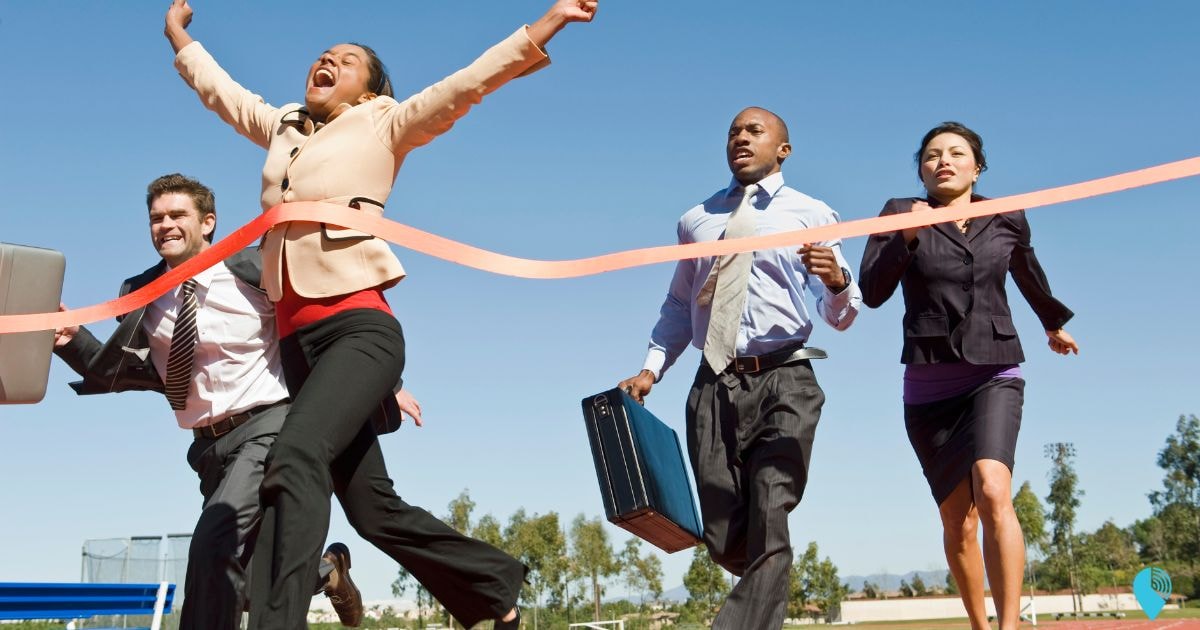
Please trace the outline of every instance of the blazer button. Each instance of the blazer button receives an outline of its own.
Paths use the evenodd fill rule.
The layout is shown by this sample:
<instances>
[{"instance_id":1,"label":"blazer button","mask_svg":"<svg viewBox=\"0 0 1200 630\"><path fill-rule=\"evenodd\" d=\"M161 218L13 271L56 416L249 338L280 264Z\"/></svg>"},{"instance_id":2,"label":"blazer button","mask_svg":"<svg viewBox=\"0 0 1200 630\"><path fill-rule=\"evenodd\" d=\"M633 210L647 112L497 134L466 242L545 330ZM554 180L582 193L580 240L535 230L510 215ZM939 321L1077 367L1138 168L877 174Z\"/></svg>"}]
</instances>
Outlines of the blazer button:
<instances>
[{"instance_id":1,"label":"blazer button","mask_svg":"<svg viewBox=\"0 0 1200 630\"><path fill-rule=\"evenodd\" d=\"M973 284L969 281L965 281L967 282L963 282L961 286L963 291L970 291Z\"/></svg>"},{"instance_id":2,"label":"blazer button","mask_svg":"<svg viewBox=\"0 0 1200 630\"><path fill-rule=\"evenodd\" d=\"M973 258L969 255L963 258L963 262L965 265L969 265L973 262Z\"/></svg>"},{"instance_id":3,"label":"blazer button","mask_svg":"<svg viewBox=\"0 0 1200 630\"><path fill-rule=\"evenodd\" d=\"M289 186L289 180L288 178L284 178L281 183L281 189L285 191L288 190Z\"/></svg>"},{"instance_id":4,"label":"blazer button","mask_svg":"<svg viewBox=\"0 0 1200 630\"><path fill-rule=\"evenodd\" d=\"M299 151L299 147L296 147L291 150L290 155L291 157L295 157Z\"/></svg>"}]
</instances>

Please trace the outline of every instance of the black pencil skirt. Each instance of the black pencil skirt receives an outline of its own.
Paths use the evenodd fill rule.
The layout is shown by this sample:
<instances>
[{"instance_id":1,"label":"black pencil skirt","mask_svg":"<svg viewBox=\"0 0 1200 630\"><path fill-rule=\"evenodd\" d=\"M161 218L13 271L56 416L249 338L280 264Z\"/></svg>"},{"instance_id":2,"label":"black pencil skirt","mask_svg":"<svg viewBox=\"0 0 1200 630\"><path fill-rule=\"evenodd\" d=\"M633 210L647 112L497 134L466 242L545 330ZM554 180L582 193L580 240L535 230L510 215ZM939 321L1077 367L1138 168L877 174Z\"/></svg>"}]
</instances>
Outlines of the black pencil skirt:
<instances>
[{"instance_id":1,"label":"black pencil skirt","mask_svg":"<svg viewBox=\"0 0 1200 630\"><path fill-rule=\"evenodd\" d=\"M935 501L940 505L970 472L974 463L982 458L1003 462L1012 472L1017 438L1021 422L1025 381L1021 378L993 378L965 394L942 400L916 405L905 405L905 424L910 441L919 460Z\"/></svg>"}]
</instances>

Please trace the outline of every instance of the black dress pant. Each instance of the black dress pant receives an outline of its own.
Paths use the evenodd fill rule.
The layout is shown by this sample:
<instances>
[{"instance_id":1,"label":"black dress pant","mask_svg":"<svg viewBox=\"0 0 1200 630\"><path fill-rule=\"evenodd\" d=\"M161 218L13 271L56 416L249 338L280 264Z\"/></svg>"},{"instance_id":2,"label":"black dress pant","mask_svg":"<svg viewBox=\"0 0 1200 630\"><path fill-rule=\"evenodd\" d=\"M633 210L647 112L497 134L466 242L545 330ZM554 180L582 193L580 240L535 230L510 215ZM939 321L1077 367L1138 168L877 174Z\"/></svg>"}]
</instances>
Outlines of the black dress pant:
<instances>
[{"instance_id":1,"label":"black dress pant","mask_svg":"<svg viewBox=\"0 0 1200 630\"><path fill-rule=\"evenodd\" d=\"M293 630L306 627L312 578L328 529L331 493L337 495L348 520L360 535L405 567L457 619L469 628L483 619L502 617L515 605L526 569L519 561L483 542L462 535L426 511L403 502L394 491L369 417L386 395L391 397L404 365L404 339L396 319L380 311L362 309L343 312L304 327L281 341L281 358L293 401L288 417L269 455L262 491L264 518L255 558L250 627L255 630Z\"/></svg>"},{"instance_id":2,"label":"black dress pant","mask_svg":"<svg viewBox=\"0 0 1200 630\"><path fill-rule=\"evenodd\" d=\"M807 360L751 374L716 374L702 361L689 395L687 409L688 448L697 483L706 545L714 561L740 578L715 619L714 630L777 630L783 626L789 590L789 574L793 556L787 518L804 494L815 431L825 397Z\"/></svg>"}]
</instances>

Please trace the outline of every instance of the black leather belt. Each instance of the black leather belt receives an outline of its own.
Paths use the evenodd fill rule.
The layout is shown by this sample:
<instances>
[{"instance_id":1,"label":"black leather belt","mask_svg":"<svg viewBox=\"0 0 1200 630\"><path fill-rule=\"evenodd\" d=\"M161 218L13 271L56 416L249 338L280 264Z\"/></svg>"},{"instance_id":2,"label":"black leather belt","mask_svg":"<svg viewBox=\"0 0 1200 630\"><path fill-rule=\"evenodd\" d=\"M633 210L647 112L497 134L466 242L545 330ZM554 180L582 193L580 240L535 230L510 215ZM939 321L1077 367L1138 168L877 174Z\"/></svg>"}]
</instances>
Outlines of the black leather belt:
<instances>
[{"instance_id":1,"label":"black leather belt","mask_svg":"<svg viewBox=\"0 0 1200 630\"><path fill-rule=\"evenodd\" d=\"M196 438L217 438L244 424L255 416L289 401L284 400L273 403L263 404L242 412L234 414L212 424L193 428L193 433Z\"/></svg>"},{"instance_id":2,"label":"black leather belt","mask_svg":"<svg viewBox=\"0 0 1200 630\"><path fill-rule=\"evenodd\" d=\"M821 349L801 345L790 347L763 355L755 356L745 356L735 357L727 371L739 373L756 373L790 363L807 359L822 359L827 358L827 353Z\"/></svg>"}]
</instances>

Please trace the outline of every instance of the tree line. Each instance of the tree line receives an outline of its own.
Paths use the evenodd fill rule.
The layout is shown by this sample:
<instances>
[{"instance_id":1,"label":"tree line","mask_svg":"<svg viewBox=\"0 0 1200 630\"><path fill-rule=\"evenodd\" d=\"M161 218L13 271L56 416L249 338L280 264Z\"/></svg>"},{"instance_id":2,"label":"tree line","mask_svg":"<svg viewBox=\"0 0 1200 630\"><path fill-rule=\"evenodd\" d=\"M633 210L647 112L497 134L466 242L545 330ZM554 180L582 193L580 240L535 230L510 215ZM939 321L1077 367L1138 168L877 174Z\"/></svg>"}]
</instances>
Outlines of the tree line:
<instances>
[{"instance_id":1,"label":"tree line","mask_svg":"<svg viewBox=\"0 0 1200 630\"><path fill-rule=\"evenodd\" d=\"M567 525L555 511L539 515L518 508L504 525L489 513L473 521L474 503L465 489L449 506L444 520L457 530L503 549L529 566L528 584L520 598L529 627L560 627L580 621L625 618L628 629L649 627L650 612L667 615L677 622L710 623L736 580L712 561L703 545L696 548L683 581L688 594L686 603L663 602L662 563L654 550L643 552L641 540L631 537L619 551L613 548L603 519L578 515ZM1026 588L1047 591L1070 590L1081 610L1082 596L1107 586L1128 587L1139 570L1147 565L1161 566L1171 574L1177 593L1189 598L1200 597L1200 579L1196 564L1200 554L1200 418L1182 415L1156 460L1164 472L1163 488L1148 494L1153 514L1124 528L1108 521L1092 532L1076 530L1076 514L1084 494L1074 464L1077 453L1071 443L1047 444L1044 452L1050 463L1050 488L1044 504L1024 482L1013 499L1028 549ZM841 582L836 565L828 557L820 558L817 544L811 541L802 553L796 552L791 574L789 616L835 620L850 588ZM449 625L454 623L424 589L401 567L391 590L398 598L411 591L416 596L419 611L418 628L431 621ZM919 575L901 582L900 596L907 597L959 592L949 572L944 585L927 585ZM615 583L624 586L637 600L603 601L607 587ZM877 585L867 582L862 589L867 599L885 596Z\"/></svg>"},{"instance_id":2,"label":"tree line","mask_svg":"<svg viewBox=\"0 0 1200 630\"><path fill-rule=\"evenodd\" d=\"M644 551L642 540L630 537L619 551L613 547L604 520L579 514L567 525L556 512L530 515L522 507L509 516L506 525L490 514L473 520L475 504L466 490L448 504L448 513L441 518L454 529L494 545L522 561L529 569L526 588L522 590L520 602L528 628L560 628L575 622L624 618L628 629L650 628L653 613L678 622L710 623L735 581L712 560L704 546L697 546L683 581L689 597L682 603L661 601L664 589L662 563L656 551ZM817 543L809 543L805 552L797 556L792 568L789 612L792 616L831 617L847 593L830 558L819 559ZM414 595L417 605L416 627L421 628L432 623L461 628L418 581L401 566L391 588L394 596ZM623 586L632 598L604 601L609 586ZM400 621L390 615L389 624Z\"/></svg>"},{"instance_id":3,"label":"tree line","mask_svg":"<svg viewBox=\"0 0 1200 630\"><path fill-rule=\"evenodd\" d=\"M1045 508L1026 481L1014 497L1014 505L1024 533L1029 559L1025 587L1046 590L1069 590L1075 598L1077 610L1081 608L1082 594L1097 592L1102 587L1129 587L1138 571L1149 565L1161 567L1171 575L1175 593L1189 599L1200 597L1200 577L1197 573L1197 560L1200 556L1200 420L1195 415L1181 416L1155 461L1164 473L1162 489L1148 493L1152 515L1121 528L1110 520L1091 532L1076 531L1076 513L1085 494L1074 467L1076 451L1071 443L1046 444L1045 454L1052 464L1049 473L1050 488Z\"/></svg>"}]
</instances>

